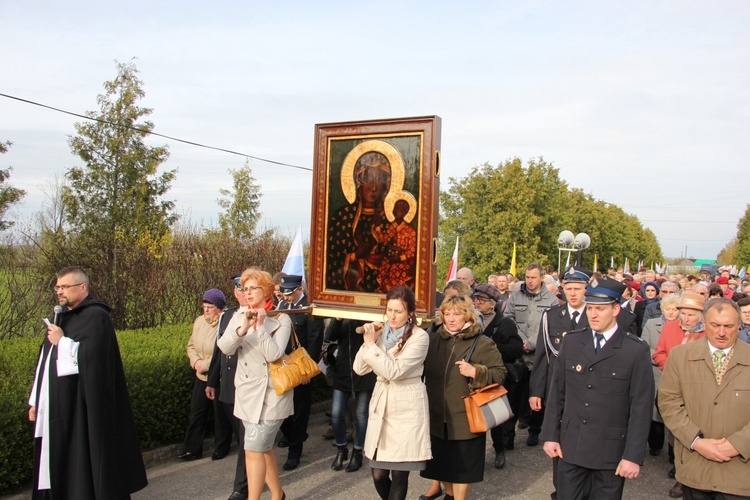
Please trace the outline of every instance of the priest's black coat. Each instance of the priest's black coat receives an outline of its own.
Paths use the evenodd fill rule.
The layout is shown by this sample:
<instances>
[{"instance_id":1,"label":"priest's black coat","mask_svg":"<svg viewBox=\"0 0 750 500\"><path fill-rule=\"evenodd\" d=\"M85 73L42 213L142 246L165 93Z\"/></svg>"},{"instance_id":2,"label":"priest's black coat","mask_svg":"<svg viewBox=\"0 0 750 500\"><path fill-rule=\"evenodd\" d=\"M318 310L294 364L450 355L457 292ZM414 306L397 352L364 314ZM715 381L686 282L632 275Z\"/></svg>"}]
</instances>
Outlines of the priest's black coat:
<instances>
[{"instance_id":1,"label":"priest's black coat","mask_svg":"<svg viewBox=\"0 0 750 500\"><path fill-rule=\"evenodd\" d=\"M147 480L118 345L108 306L89 295L75 308L61 313L60 325L66 337L80 343L78 354L79 374L58 377L56 367L57 349L51 350L49 374L49 394L47 404L50 422L49 436L44 437L50 440L50 499L56 500L119 499L145 487ZM37 491L41 439L35 439L34 489L33 499L43 498L43 492ZM51 344L46 338L39 352L45 358L50 355ZM43 372L43 364L36 391L39 396Z\"/></svg>"}]
</instances>

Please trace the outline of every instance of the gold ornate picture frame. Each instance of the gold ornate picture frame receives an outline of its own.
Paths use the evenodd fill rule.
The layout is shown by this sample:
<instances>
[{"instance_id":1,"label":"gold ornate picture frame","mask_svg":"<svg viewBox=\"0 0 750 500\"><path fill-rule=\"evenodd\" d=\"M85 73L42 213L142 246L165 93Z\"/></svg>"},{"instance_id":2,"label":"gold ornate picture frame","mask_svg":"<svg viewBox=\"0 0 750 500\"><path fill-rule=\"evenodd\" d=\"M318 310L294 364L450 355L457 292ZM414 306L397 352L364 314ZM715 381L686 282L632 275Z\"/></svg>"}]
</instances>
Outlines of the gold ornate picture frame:
<instances>
[{"instance_id":1,"label":"gold ornate picture frame","mask_svg":"<svg viewBox=\"0 0 750 500\"><path fill-rule=\"evenodd\" d=\"M415 293L418 316L432 316L435 303L439 176L440 118L436 116L410 118L322 124L315 127L316 139L312 209L311 260L309 294L317 314L358 319L382 318L387 290L399 284L409 286Z\"/></svg>"}]
</instances>

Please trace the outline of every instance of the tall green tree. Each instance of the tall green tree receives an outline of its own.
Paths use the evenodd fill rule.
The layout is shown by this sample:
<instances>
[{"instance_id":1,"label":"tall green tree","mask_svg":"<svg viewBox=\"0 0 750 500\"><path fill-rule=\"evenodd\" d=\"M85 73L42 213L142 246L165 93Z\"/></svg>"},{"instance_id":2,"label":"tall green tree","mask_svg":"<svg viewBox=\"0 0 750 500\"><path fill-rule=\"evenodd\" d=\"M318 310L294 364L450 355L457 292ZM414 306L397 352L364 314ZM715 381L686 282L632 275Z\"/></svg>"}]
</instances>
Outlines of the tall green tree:
<instances>
[{"instance_id":1,"label":"tall green tree","mask_svg":"<svg viewBox=\"0 0 750 500\"><path fill-rule=\"evenodd\" d=\"M545 216L557 219L558 214L551 214L552 208L560 199L560 190L565 188L565 184L557 176L557 170L542 160L532 160L526 168L518 157L494 167L489 164L475 167L465 179L449 179L450 186L447 192L441 193L441 218L440 222L441 250L440 273L444 272L453 250L456 238L460 236L459 255L459 266L469 266L480 279L491 273L501 270L507 271L511 263L513 244L517 243L517 260L519 269L532 262L549 263L548 257L542 248L542 239L549 231Z\"/></svg>"},{"instance_id":2,"label":"tall green tree","mask_svg":"<svg viewBox=\"0 0 750 500\"><path fill-rule=\"evenodd\" d=\"M592 268L595 254L599 256L600 270L608 264L611 255L621 263L627 256L634 265L641 259L645 263L660 262L663 257L654 233L643 227L637 218L624 212L620 207L598 200L578 189L569 189L556 168L542 159L530 160L525 167L520 159L514 158L494 167L488 164L474 168L466 178L449 180L450 188L441 194L441 215L440 228L441 240L439 268L441 273L445 271L455 243L456 236L460 236L459 265L471 267L480 279L494 272L508 270L512 254L513 242L517 243L517 260L519 272L528 264L534 262L558 266L558 235L563 230L588 233L592 241L591 247L584 252L584 266ZM563 252L561 259L563 266L567 255Z\"/></svg>"},{"instance_id":3,"label":"tall green tree","mask_svg":"<svg viewBox=\"0 0 750 500\"><path fill-rule=\"evenodd\" d=\"M5 169L0 169L0 232L12 226L15 222L3 220L10 206L21 200L26 193L24 190L14 187L7 182L9 178L12 169L9 167ZM0 154L6 154L12 143L9 141L4 143L0 141Z\"/></svg>"},{"instance_id":4,"label":"tall green tree","mask_svg":"<svg viewBox=\"0 0 750 500\"><path fill-rule=\"evenodd\" d=\"M719 253L717 257L717 264L722 265L733 265L737 262L736 255L738 244L737 236L730 241L724 247Z\"/></svg>"},{"instance_id":5,"label":"tall green tree","mask_svg":"<svg viewBox=\"0 0 750 500\"><path fill-rule=\"evenodd\" d=\"M253 236L257 223L261 216L259 209L261 196L260 187L253 176L247 159L244 165L240 170L229 169L229 173L233 176L233 190L220 189L219 193L223 196L217 202L224 212L219 215L219 223L222 233L237 238L246 239Z\"/></svg>"},{"instance_id":6,"label":"tall green tree","mask_svg":"<svg viewBox=\"0 0 750 500\"><path fill-rule=\"evenodd\" d=\"M146 119L153 111L137 104L146 95L136 67L132 61L128 63L117 63L117 76L104 84L104 93L96 98L100 109L86 114L93 120L75 124L77 135L69 139L70 149L84 162L83 166L70 168L66 173L66 184L62 195L70 241L75 240L70 248L78 249L75 259L93 271L99 287L96 291L114 307L116 320L121 319L133 305L131 297L142 292L133 281L134 271L143 272L152 259L158 259L170 235L170 228L177 218L173 211L174 203L163 199L176 175L176 169L158 172L169 155L167 146L150 146L144 141L155 125Z\"/></svg>"},{"instance_id":7,"label":"tall green tree","mask_svg":"<svg viewBox=\"0 0 750 500\"><path fill-rule=\"evenodd\" d=\"M740 267L745 266L750 266L750 205L747 205L746 211L738 223L737 244L734 264Z\"/></svg>"}]
</instances>

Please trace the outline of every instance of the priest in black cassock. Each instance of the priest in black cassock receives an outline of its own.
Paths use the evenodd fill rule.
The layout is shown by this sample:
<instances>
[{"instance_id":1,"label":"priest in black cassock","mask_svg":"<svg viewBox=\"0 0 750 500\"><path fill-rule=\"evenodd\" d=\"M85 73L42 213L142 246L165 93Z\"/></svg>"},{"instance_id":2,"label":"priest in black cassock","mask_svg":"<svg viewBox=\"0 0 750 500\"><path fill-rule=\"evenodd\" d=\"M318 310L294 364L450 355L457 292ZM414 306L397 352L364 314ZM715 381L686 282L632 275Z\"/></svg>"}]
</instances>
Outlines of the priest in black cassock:
<instances>
[{"instance_id":1,"label":"priest in black cassock","mask_svg":"<svg viewBox=\"0 0 750 500\"><path fill-rule=\"evenodd\" d=\"M129 498L130 494L147 486L147 478L137 435L118 345L108 306L89 295L89 278L80 267L67 267L58 272L55 290L62 312L56 315L56 324L47 326L47 336L40 350L30 401L29 419L35 423L35 453L32 498L60 500L113 499Z\"/></svg>"}]
</instances>

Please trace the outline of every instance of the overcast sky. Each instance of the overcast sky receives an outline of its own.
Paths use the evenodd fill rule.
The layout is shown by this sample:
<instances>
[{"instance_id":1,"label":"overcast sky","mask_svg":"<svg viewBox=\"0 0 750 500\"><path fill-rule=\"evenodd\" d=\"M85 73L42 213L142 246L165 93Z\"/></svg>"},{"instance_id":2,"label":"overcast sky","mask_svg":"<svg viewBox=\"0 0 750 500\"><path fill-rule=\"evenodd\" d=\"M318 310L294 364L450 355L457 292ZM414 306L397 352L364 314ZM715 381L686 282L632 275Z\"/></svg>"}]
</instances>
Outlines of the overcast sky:
<instances>
[{"instance_id":1,"label":"overcast sky","mask_svg":"<svg viewBox=\"0 0 750 500\"><path fill-rule=\"evenodd\" d=\"M750 142L750 1L502 1L180 2L0 1L0 92L79 113L94 109L103 83L116 75L115 61L126 62L134 57L147 93L141 105L152 108L156 132L286 163L312 168L315 123L430 115L442 117L442 187L485 161L495 165L509 158L542 158L554 164L568 185L618 205L654 231L667 257L713 258L732 237L748 203L748 146ZM10 183L29 191L16 213L26 218L42 209L45 186L81 161L70 153L67 141L79 119L0 96L0 140L14 143L8 154L0 157L0 168L14 167ZM217 223L219 188L232 186L227 169L242 167L244 158L152 137L150 145L168 144L172 155L164 167L180 169L169 193L183 218L210 225ZM263 224L293 234L298 223L309 236L312 173L251 160L262 193Z\"/></svg>"}]
</instances>

